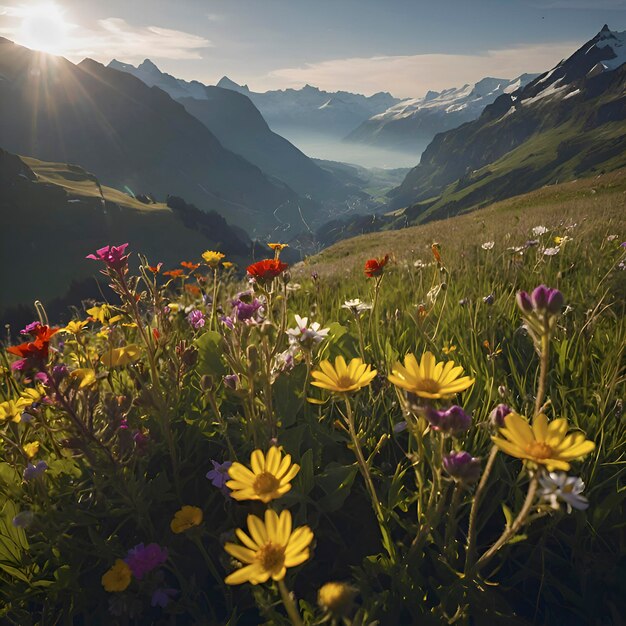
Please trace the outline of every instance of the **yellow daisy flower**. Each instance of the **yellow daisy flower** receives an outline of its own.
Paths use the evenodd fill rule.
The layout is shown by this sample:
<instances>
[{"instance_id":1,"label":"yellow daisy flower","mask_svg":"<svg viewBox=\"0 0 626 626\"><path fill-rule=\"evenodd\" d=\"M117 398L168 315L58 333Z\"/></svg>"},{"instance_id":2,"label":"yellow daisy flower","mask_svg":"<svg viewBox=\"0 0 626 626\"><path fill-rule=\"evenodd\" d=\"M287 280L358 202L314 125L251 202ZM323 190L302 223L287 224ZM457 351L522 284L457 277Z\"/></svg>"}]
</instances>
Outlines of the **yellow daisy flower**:
<instances>
[{"instance_id":1,"label":"yellow daisy flower","mask_svg":"<svg viewBox=\"0 0 626 626\"><path fill-rule=\"evenodd\" d=\"M108 304L103 304L99 306L95 306L91 308L86 310L86 313L90 315L94 320L99 322L104 325L109 325L114 323L122 318L121 314L113 316L113 310Z\"/></svg>"},{"instance_id":2,"label":"yellow daisy flower","mask_svg":"<svg viewBox=\"0 0 626 626\"><path fill-rule=\"evenodd\" d=\"M359 358L353 358L348 365L343 356L337 356L334 367L329 360L325 360L320 363L320 367L321 371L317 370L312 372L312 377L317 379L310 384L318 387L339 393L347 393L359 390L361 388L369 385L377 373L377 370L372 370L370 365L365 363Z\"/></svg>"},{"instance_id":3,"label":"yellow daisy flower","mask_svg":"<svg viewBox=\"0 0 626 626\"><path fill-rule=\"evenodd\" d=\"M70 377L75 378L80 380L79 388L84 388L90 386L96 382L96 374L94 370L90 368L79 368L70 372Z\"/></svg>"},{"instance_id":4,"label":"yellow daisy flower","mask_svg":"<svg viewBox=\"0 0 626 626\"><path fill-rule=\"evenodd\" d=\"M40 441L33 441L35 442L28 443L23 445L23 449L29 459L33 458L38 452L40 447Z\"/></svg>"},{"instance_id":5,"label":"yellow daisy flower","mask_svg":"<svg viewBox=\"0 0 626 626\"><path fill-rule=\"evenodd\" d=\"M229 269L233 267L234 265L234 263L229 261L224 261L223 260L222 265L225 269Z\"/></svg>"},{"instance_id":6,"label":"yellow daisy flower","mask_svg":"<svg viewBox=\"0 0 626 626\"><path fill-rule=\"evenodd\" d=\"M122 559L116 559L114 564L101 578L101 584L107 592L120 592L125 590L130 584L132 577L132 573L130 567Z\"/></svg>"},{"instance_id":7,"label":"yellow daisy flower","mask_svg":"<svg viewBox=\"0 0 626 626\"><path fill-rule=\"evenodd\" d=\"M475 382L473 378L461 375L465 372L462 366L455 366L454 361L441 362L437 363L434 355L427 351L422 356L419 365L413 353L407 354L404 360L404 366L397 361L392 368L392 374L387 377L393 384L409 392L424 398L435 399L451 396L468 388Z\"/></svg>"},{"instance_id":8,"label":"yellow daisy flower","mask_svg":"<svg viewBox=\"0 0 626 626\"><path fill-rule=\"evenodd\" d=\"M21 398L17 400L8 400L0 403L0 421L9 420L18 423L21 421L21 416L24 409L29 403Z\"/></svg>"},{"instance_id":9,"label":"yellow daisy flower","mask_svg":"<svg viewBox=\"0 0 626 626\"><path fill-rule=\"evenodd\" d=\"M203 260L207 263L208 266L215 269L219 265L220 261L226 256L221 252L206 250L202 255Z\"/></svg>"},{"instance_id":10,"label":"yellow daisy flower","mask_svg":"<svg viewBox=\"0 0 626 626\"><path fill-rule=\"evenodd\" d=\"M301 564L310 558L309 546L313 539L313 534L308 526L301 526L292 531L292 518L289 510L283 510L279 516L274 510L266 510L264 520L250 514L247 519L249 535L240 529L236 529L235 533L243 545L227 542L224 547L226 552L245 565L225 578L225 583L233 585L249 582L254 585L265 582L271 577L274 581L281 581L285 576L287 568Z\"/></svg>"},{"instance_id":11,"label":"yellow daisy flower","mask_svg":"<svg viewBox=\"0 0 626 626\"><path fill-rule=\"evenodd\" d=\"M76 335L80 334L84 328L89 322L89 320L79 321L73 321L68 322L67 326L60 330L64 332Z\"/></svg>"},{"instance_id":12,"label":"yellow daisy flower","mask_svg":"<svg viewBox=\"0 0 626 626\"><path fill-rule=\"evenodd\" d=\"M23 390L20 394L21 402L23 400L24 406L28 406L34 403L38 402L45 397L46 393L43 386L39 385L35 388L27 388Z\"/></svg>"},{"instance_id":13,"label":"yellow daisy flower","mask_svg":"<svg viewBox=\"0 0 626 626\"><path fill-rule=\"evenodd\" d=\"M545 414L540 414L535 417L531 425L525 417L513 412L504 417L505 426L499 429L499 433L503 438L495 436L491 438L501 450L510 455L523 460L534 466L543 465L549 471L560 470L567 471L571 468L569 461L585 456L595 449L595 443L585 438L585 434L581 432L575 432L567 433L568 423L564 417L549 422Z\"/></svg>"},{"instance_id":14,"label":"yellow daisy flower","mask_svg":"<svg viewBox=\"0 0 626 626\"><path fill-rule=\"evenodd\" d=\"M140 355L140 347L135 344L129 344L119 348L111 349L102 355L101 361L105 366L110 367L124 366L137 360Z\"/></svg>"},{"instance_id":15,"label":"yellow daisy flower","mask_svg":"<svg viewBox=\"0 0 626 626\"><path fill-rule=\"evenodd\" d=\"M260 500L265 503L282 496L291 489L290 481L294 478L300 469L299 465L291 463L291 455L287 454L283 458L280 451L276 446L272 446L265 456L261 450L253 450L250 462L251 470L239 462L234 462L228 470L230 480L225 483L232 491L231 496L237 500Z\"/></svg>"},{"instance_id":16,"label":"yellow daisy flower","mask_svg":"<svg viewBox=\"0 0 626 626\"><path fill-rule=\"evenodd\" d=\"M274 257L275 259L279 259L280 254L282 250L288 247L289 247L289 245L284 243L269 243L267 244L270 249L274 251Z\"/></svg>"},{"instance_id":17,"label":"yellow daisy flower","mask_svg":"<svg viewBox=\"0 0 626 626\"><path fill-rule=\"evenodd\" d=\"M203 519L203 513L200 508L193 506L186 505L176 512L171 522L170 527L172 531L177 534L183 533L193 527L200 525Z\"/></svg>"}]
</instances>

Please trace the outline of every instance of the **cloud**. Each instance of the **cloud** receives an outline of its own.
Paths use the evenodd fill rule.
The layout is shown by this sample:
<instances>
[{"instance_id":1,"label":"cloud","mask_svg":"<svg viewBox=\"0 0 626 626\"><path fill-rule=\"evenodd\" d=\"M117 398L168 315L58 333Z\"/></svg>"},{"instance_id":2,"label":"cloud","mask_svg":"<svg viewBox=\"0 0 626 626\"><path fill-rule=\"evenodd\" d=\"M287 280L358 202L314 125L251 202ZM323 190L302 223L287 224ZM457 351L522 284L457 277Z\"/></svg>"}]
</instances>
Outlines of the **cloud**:
<instances>
[{"instance_id":1,"label":"cloud","mask_svg":"<svg viewBox=\"0 0 626 626\"><path fill-rule=\"evenodd\" d=\"M200 59L202 50L213 46L205 37L186 32L153 25L143 26L133 26L123 19L114 17L97 20L94 27L89 28L63 21L64 33L63 41L56 46L54 52L75 61L88 56L100 61L109 61L113 55L130 62L142 60L147 57L158 59ZM25 35L23 27L24 20L29 14L23 6L0 6L0 33L19 44L28 46L32 43ZM62 14L65 21L66 16Z\"/></svg>"},{"instance_id":2,"label":"cloud","mask_svg":"<svg viewBox=\"0 0 626 626\"><path fill-rule=\"evenodd\" d=\"M337 59L307 64L300 67L282 68L271 71L263 80L251 81L266 89L291 87L298 88L308 83L329 91L348 90L368 94L383 90L400 97L418 97L430 89L438 91L447 88L475 82L487 76L512 78L524 73L538 73L548 70L562 59L570 55L580 46L580 42L563 42L535 45L520 45L506 49L490 50L477 54L424 54L401 56L380 56Z\"/></svg>"}]
</instances>

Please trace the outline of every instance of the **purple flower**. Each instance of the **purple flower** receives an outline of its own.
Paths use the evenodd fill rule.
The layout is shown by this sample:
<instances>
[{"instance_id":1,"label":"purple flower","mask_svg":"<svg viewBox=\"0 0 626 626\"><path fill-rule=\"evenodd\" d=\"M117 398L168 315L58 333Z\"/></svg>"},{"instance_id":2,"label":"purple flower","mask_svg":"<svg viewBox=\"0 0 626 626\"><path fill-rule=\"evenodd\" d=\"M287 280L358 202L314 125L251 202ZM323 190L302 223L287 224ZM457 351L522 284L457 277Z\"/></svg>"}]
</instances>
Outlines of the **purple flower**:
<instances>
[{"instance_id":1,"label":"purple flower","mask_svg":"<svg viewBox=\"0 0 626 626\"><path fill-rule=\"evenodd\" d=\"M471 425L471 416L466 413L460 406L454 405L446 410L436 410L429 406L426 410L425 416L434 430L440 431L446 434L456 435L466 431Z\"/></svg>"},{"instance_id":2,"label":"purple flower","mask_svg":"<svg viewBox=\"0 0 626 626\"><path fill-rule=\"evenodd\" d=\"M48 466L46 462L42 460L35 465L29 462L23 473L23 480L28 481L34 480L41 477L48 468Z\"/></svg>"},{"instance_id":3,"label":"purple flower","mask_svg":"<svg viewBox=\"0 0 626 626\"><path fill-rule=\"evenodd\" d=\"M542 284L535 288L530 296L526 291L521 291L516 294L516 300L518 305L522 312L528 315L533 312L541 314L547 313L551 315L557 315L562 309L564 302L563 294L557 289L550 288Z\"/></svg>"},{"instance_id":4,"label":"purple flower","mask_svg":"<svg viewBox=\"0 0 626 626\"><path fill-rule=\"evenodd\" d=\"M228 471L233 462L228 461L220 464L220 463L212 459L213 469L206 473L206 478L210 480L213 485L227 495L230 492L225 483L230 479Z\"/></svg>"},{"instance_id":5,"label":"purple flower","mask_svg":"<svg viewBox=\"0 0 626 626\"><path fill-rule=\"evenodd\" d=\"M143 451L147 447L149 440L149 436L138 429L133 435L133 440L137 449Z\"/></svg>"},{"instance_id":6,"label":"purple flower","mask_svg":"<svg viewBox=\"0 0 626 626\"><path fill-rule=\"evenodd\" d=\"M511 408L506 405L501 403L496 406L489 415L489 419L492 425L496 427L501 428L505 426L504 419L508 414L512 412Z\"/></svg>"},{"instance_id":7,"label":"purple flower","mask_svg":"<svg viewBox=\"0 0 626 626\"><path fill-rule=\"evenodd\" d=\"M129 244L128 243L118 246L108 246L98 249L95 254L86 255L86 259L90 259L102 261L109 267L116 270L122 270L127 264L128 255L124 255L125 250Z\"/></svg>"},{"instance_id":8,"label":"purple flower","mask_svg":"<svg viewBox=\"0 0 626 626\"><path fill-rule=\"evenodd\" d=\"M238 299L233 301L234 306L237 319L241 321L246 321L252 319L263 306L262 302L258 298L253 298L252 301L248 302Z\"/></svg>"},{"instance_id":9,"label":"purple flower","mask_svg":"<svg viewBox=\"0 0 626 626\"><path fill-rule=\"evenodd\" d=\"M125 561L130 568L134 577L140 580L148 573L163 564L168 559L168 550L155 543L151 543L146 546L143 542L128 551Z\"/></svg>"},{"instance_id":10,"label":"purple flower","mask_svg":"<svg viewBox=\"0 0 626 626\"><path fill-rule=\"evenodd\" d=\"M237 386L239 382L239 377L235 374L230 374L232 375L227 375L223 377L224 385L229 388L232 389L236 389Z\"/></svg>"},{"instance_id":11,"label":"purple flower","mask_svg":"<svg viewBox=\"0 0 626 626\"><path fill-rule=\"evenodd\" d=\"M313 271L311 274L311 277L313 281L315 281L319 280L319 275L317 271Z\"/></svg>"},{"instance_id":12,"label":"purple flower","mask_svg":"<svg viewBox=\"0 0 626 626\"><path fill-rule=\"evenodd\" d=\"M175 589L169 588L158 588L153 592L151 600L151 606L165 608L170 602L172 598L176 596L179 592Z\"/></svg>"},{"instance_id":13,"label":"purple flower","mask_svg":"<svg viewBox=\"0 0 626 626\"><path fill-rule=\"evenodd\" d=\"M406 421L402 421L397 423L393 425L393 431L396 435L400 433L407 429L408 425Z\"/></svg>"},{"instance_id":14,"label":"purple flower","mask_svg":"<svg viewBox=\"0 0 626 626\"><path fill-rule=\"evenodd\" d=\"M205 318L202 312L198 309L194 309L187 315L187 319L191 326L196 330L203 327L205 324Z\"/></svg>"},{"instance_id":15,"label":"purple flower","mask_svg":"<svg viewBox=\"0 0 626 626\"><path fill-rule=\"evenodd\" d=\"M464 451L457 452L453 451L443 457L443 466L446 472L453 478L458 481L470 484L476 482L480 476L481 470L481 463L479 458L472 457L468 452Z\"/></svg>"},{"instance_id":16,"label":"purple flower","mask_svg":"<svg viewBox=\"0 0 626 626\"><path fill-rule=\"evenodd\" d=\"M234 319L228 316L221 316L219 319L225 326L231 330L233 330L235 325Z\"/></svg>"},{"instance_id":17,"label":"purple flower","mask_svg":"<svg viewBox=\"0 0 626 626\"><path fill-rule=\"evenodd\" d=\"M492 293L487 296L483 298L483 302L487 305L492 306L495 300L495 295Z\"/></svg>"}]
</instances>

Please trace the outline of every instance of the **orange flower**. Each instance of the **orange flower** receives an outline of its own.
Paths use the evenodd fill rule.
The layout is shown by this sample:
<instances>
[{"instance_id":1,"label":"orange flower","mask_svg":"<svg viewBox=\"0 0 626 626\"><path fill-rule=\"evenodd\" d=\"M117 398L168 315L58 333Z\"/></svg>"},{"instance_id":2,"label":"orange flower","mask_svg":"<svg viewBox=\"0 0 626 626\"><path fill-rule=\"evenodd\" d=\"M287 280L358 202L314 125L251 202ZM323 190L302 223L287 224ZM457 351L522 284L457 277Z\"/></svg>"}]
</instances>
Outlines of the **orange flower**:
<instances>
[{"instance_id":1,"label":"orange flower","mask_svg":"<svg viewBox=\"0 0 626 626\"><path fill-rule=\"evenodd\" d=\"M185 290L191 295L196 296L200 294L202 290L196 285L189 284L185 285Z\"/></svg>"},{"instance_id":2,"label":"orange flower","mask_svg":"<svg viewBox=\"0 0 626 626\"><path fill-rule=\"evenodd\" d=\"M166 276L170 276L173 278L181 277L184 273L183 270L179 269L175 269L173 270L167 271L163 273L165 277Z\"/></svg>"},{"instance_id":3,"label":"orange flower","mask_svg":"<svg viewBox=\"0 0 626 626\"><path fill-rule=\"evenodd\" d=\"M158 263L156 266L152 266L148 265L148 269L155 275L159 273L162 266L162 263Z\"/></svg>"},{"instance_id":4,"label":"orange flower","mask_svg":"<svg viewBox=\"0 0 626 626\"><path fill-rule=\"evenodd\" d=\"M197 264L187 261L182 261L180 264L181 266L186 268L192 271L196 270L199 266L201 264Z\"/></svg>"},{"instance_id":5,"label":"orange flower","mask_svg":"<svg viewBox=\"0 0 626 626\"><path fill-rule=\"evenodd\" d=\"M389 256L387 253L384 257L376 259L370 259L366 261L365 266L365 273L368 278L377 277L382 275L385 267L389 260Z\"/></svg>"},{"instance_id":6,"label":"orange flower","mask_svg":"<svg viewBox=\"0 0 626 626\"><path fill-rule=\"evenodd\" d=\"M278 276L289 267L288 264L284 263L277 259L267 259L254 263L247 267L247 274L261 281L270 280Z\"/></svg>"},{"instance_id":7,"label":"orange flower","mask_svg":"<svg viewBox=\"0 0 626 626\"><path fill-rule=\"evenodd\" d=\"M435 259L436 260L438 264L442 264L442 259L440 253L440 244L436 242L433 242L431 246L431 250Z\"/></svg>"}]
</instances>

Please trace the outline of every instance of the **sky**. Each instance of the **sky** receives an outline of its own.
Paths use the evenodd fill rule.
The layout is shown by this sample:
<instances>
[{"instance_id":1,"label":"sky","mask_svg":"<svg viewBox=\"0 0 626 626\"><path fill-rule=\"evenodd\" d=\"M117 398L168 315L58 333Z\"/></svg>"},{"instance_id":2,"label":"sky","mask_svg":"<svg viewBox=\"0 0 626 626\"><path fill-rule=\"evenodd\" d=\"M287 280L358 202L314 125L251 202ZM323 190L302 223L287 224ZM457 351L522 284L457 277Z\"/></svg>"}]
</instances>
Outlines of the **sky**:
<instances>
[{"instance_id":1,"label":"sky","mask_svg":"<svg viewBox=\"0 0 626 626\"><path fill-rule=\"evenodd\" d=\"M224 75L257 91L303 86L308 83L329 91L342 90L368 94L386 90L398 97L419 97L430 91L476 82L487 75L511 79L523 72L545 72L595 35L606 22L612 30L626 30L626 0L106 0L0 0L0 35L22 44L64 56L76 63L88 56L106 64L113 58L136 65L148 57L164 71L181 78L214 84Z\"/></svg>"}]
</instances>

